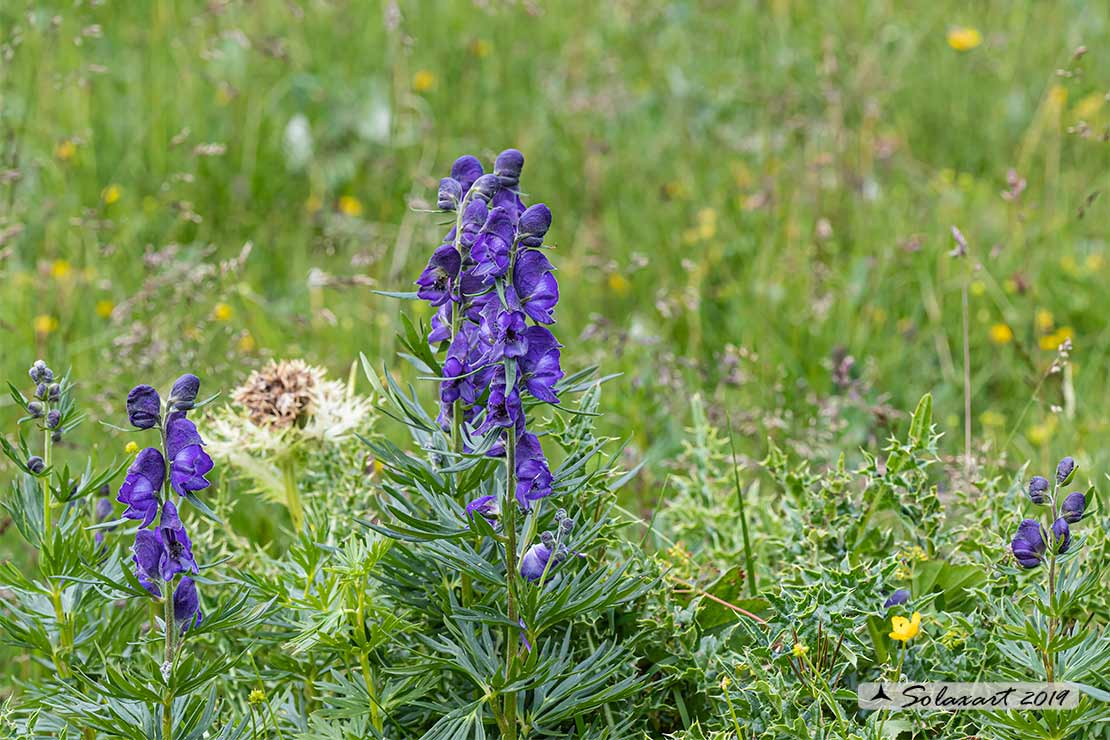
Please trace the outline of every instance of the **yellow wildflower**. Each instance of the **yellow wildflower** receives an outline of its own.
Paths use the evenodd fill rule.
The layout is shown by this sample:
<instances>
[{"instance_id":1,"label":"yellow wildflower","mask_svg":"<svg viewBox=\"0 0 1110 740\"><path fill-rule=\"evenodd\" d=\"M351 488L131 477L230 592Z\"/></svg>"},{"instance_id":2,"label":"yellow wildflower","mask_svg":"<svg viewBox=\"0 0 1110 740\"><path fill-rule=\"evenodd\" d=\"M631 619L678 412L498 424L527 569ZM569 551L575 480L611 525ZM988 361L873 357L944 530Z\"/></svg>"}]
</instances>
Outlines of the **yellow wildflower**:
<instances>
[{"instance_id":1,"label":"yellow wildflower","mask_svg":"<svg viewBox=\"0 0 1110 740\"><path fill-rule=\"evenodd\" d=\"M611 291L617 295L622 297L628 294L630 290L630 281L617 271L609 275L608 280L608 286Z\"/></svg>"},{"instance_id":2,"label":"yellow wildflower","mask_svg":"<svg viewBox=\"0 0 1110 740\"><path fill-rule=\"evenodd\" d=\"M262 689L256 688L250 692L248 699L249 703L253 705L257 705L266 702L266 697L265 693Z\"/></svg>"},{"instance_id":3,"label":"yellow wildflower","mask_svg":"<svg viewBox=\"0 0 1110 740\"><path fill-rule=\"evenodd\" d=\"M256 348L256 341L250 333L246 333L238 340L238 348L240 352L247 353L253 352Z\"/></svg>"},{"instance_id":4,"label":"yellow wildflower","mask_svg":"<svg viewBox=\"0 0 1110 740\"><path fill-rule=\"evenodd\" d=\"M95 309L98 316L105 319L110 317L116 305L110 300L106 299L102 299L97 302Z\"/></svg>"},{"instance_id":5,"label":"yellow wildflower","mask_svg":"<svg viewBox=\"0 0 1110 740\"><path fill-rule=\"evenodd\" d=\"M70 139L66 139L59 143L56 147L54 152L57 159L64 162L72 159L76 152L76 144Z\"/></svg>"},{"instance_id":6,"label":"yellow wildflower","mask_svg":"<svg viewBox=\"0 0 1110 740\"><path fill-rule=\"evenodd\" d=\"M888 635L893 639L898 641L905 642L915 637L919 633L921 620L921 616L919 612L914 612L911 620L901 616L892 616L892 630Z\"/></svg>"},{"instance_id":7,"label":"yellow wildflower","mask_svg":"<svg viewBox=\"0 0 1110 740\"><path fill-rule=\"evenodd\" d=\"M982 42L982 35L978 29L971 27L952 27L947 34L947 41L949 46L956 51L963 52L969 51L979 46Z\"/></svg>"},{"instance_id":8,"label":"yellow wildflower","mask_svg":"<svg viewBox=\"0 0 1110 740\"><path fill-rule=\"evenodd\" d=\"M1039 309L1035 315L1035 322L1038 329L1043 332L1047 332L1051 331L1054 325L1054 318L1053 313L1045 309Z\"/></svg>"},{"instance_id":9,"label":"yellow wildflower","mask_svg":"<svg viewBox=\"0 0 1110 740\"><path fill-rule=\"evenodd\" d=\"M346 195L339 198L338 205L339 210L344 214L348 216L355 217L361 216L363 209L361 202L354 196Z\"/></svg>"},{"instance_id":10,"label":"yellow wildflower","mask_svg":"<svg viewBox=\"0 0 1110 740\"><path fill-rule=\"evenodd\" d=\"M212 316L216 321L227 322L233 317L233 309L229 304L221 302L215 305L213 309Z\"/></svg>"},{"instance_id":11,"label":"yellow wildflower","mask_svg":"<svg viewBox=\"0 0 1110 740\"><path fill-rule=\"evenodd\" d=\"M127 455L134 455L138 452L140 448L138 444L133 441L129 441L125 446L124 450Z\"/></svg>"},{"instance_id":12,"label":"yellow wildflower","mask_svg":"<svg viewBox=\"0 0 1110 740\"><path fill-rule=\"evenodd\" d=\"M792 655L796 658L802 658L808 653L809 649L807 646L802 643L795 643L792 649Z\"/></svg>"},{"instance_id":13,"label":"yellow wildflower","mask_svg":"<svg viewBox=\"0 0 1110 740\"><path fill-rule=\"evenodd\" d=\"M1055 431L1057 423L1055 416L1049 416L1044 422L1032 425L1025 434L1031 443L1037 446L1043 446L1049 442Z\"/></svg>"},{"instance_id":14,"label":"yellow wildflower","mask_svg":"<svg viewBox=\"0 0 1110 740\"><path fill-rule=\"evenodd\" d=\"M1003 345L1012 341L1014 337L1012 329L1007 324L1001 323L996 323L990 328L989 335L991 341L996 344Z\"/></svg>"},{"instance_id":15,"label":"yellow wildflower","mask_svg":"<svg viewBox=\"0 0 1110 740\"><path fill-rule=\"evenodd\" d=\"M35 317L33 321L33 327L36 333L42 335L48 334L57 330L59 326L59 322L57 318L47 314L42 314Z\"/></svg>"},{"instance_id":16,"label":"yellow wildflower","mask_svg":"<svg viewBox=\"0 0 1110 740\"><path fill-rule=\"evenodd\" d=\"M433 88L436 82L436 77L430 70L423 69L416 72L413 78L413 89L417 92L425 92Z\"/></svg>"},{"instance_id":17,"label":"yellow wildflower","mask_svg":"<svg viewBox=\"0 0 1110 740\"><path fill-rule=\"evenodd\" d=\"M63 259L57 259L51 265L51 273L54 278L59 280L63 280L69 277L72 271L71 263L67 260Z\"/></svg>"},{"instance_id":18,"label":"yellow wildflower","mask_svg":"<svg viewBox=\"0 0 1110 740\"><path fill-rule=\"evenodd\" d=\"M474 39L470 45L470 50L473 55L479 58L485 58L492 52L492 45L487 41L483 39Z\"/></svg>"},{"instance_id":19,"label":"yellow wildflower","mask_svg":"<svg viewBox=\"0 0 1110 740\"><path fill-rule=\"evenodd\" d=\"M970 283L969 288L970 294L977 297L984 295L986 291L986 285L981 281L976 280Z\"/></svg>"},{"instance_id":20,"label":"yellow wildflower","mask_svg":"<svg viewBox=\"0 0 1110 740\"><path fill-rule=\"evenodd\" d=\"M111 184L102 190L101 197L102 200L105 205L111 205L119 201L122 195L122 189L117 184Z\"/></svg>"}]
</instances>

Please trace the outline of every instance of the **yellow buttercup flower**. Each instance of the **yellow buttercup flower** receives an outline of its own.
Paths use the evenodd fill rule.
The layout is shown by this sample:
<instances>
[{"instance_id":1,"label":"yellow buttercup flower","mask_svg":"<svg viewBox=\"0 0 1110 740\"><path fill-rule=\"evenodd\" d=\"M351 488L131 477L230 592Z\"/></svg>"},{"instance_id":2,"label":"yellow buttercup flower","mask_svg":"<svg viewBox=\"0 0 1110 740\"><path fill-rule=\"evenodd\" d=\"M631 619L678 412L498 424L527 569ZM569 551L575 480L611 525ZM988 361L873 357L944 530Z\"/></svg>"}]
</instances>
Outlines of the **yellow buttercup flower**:
<instances>
[{"instance_id":1,"label":"yellow buttercup flower","mask_svg":"<svg viewBox=\"0 0 1110 740\"><path fill-rule=\"evenodd\" d=\"M72 267L70 261L63 259L57 259L51 265L51 273L54 278L59 280L63 280L69 277L72 272Z\"/></svg>"},{"instance_id":2,"label":"yellow buttercup flower","mask_svg":"<svg viewBox=\"0 0 1110 740\"><path fill-rule=\"evenodd\" d=\"M76 152L76 145L72 140L66 139L58 144L55 149L55 155L57 159L64 162L72 159Z\"/></svg>"},{"instance_id":3,"label":"yellow buttercup flower","mask_svg":"<svg viewBox=\"0 0 1110 740\"><path fill-rule=\"evenodd\" d=\"M1039 345L1042 350L1049 351L1056 351L1061 344L1070 339L1074 339L1074 330L1068 326L1061 327L1056 331L1040 338Z\"/></svg>"},{"instance_id":4,"label":"yellow buttercup flower","mask_svg":"<svg viewBox=\"0 0 1110 740\"><path fill-rule=\"evenodd\" d=\"M35 317L33 321L33 327L36 333L42 335L48 334L57 330L59 326L59 322L57 318L47 314L42 314Z\"/></svg>"},{"instance_id":5,"label":"yellow buttercup flower","mask_svg":"<svg viewBox=\"0 0 1110 740\"><path fill-rule=\"evenodd\" d=\"M624 296L628 294L631 286L628 279L618 272L614 272L609 275L608 280L609 289L618 296Z\"/></svg>"},{"instance_id":6,"label":"yellow buttercup flower","mask_svg":"<svg viewBox=\"0 0 1110 740\"><path fill-rule=\"evenodd\" d=\"M954 27L949 30L947 36L947 41L950 47L957 51L964 52L971 50L979 46L982 42L982 36L979 30L971 27Z\"/></svg>"},{"instance_id":7,"label":"yellow buttercup flower","mask_svg":"<svg viewBox=\"0 0 1110 740\"><path fill-rule=\"evenodd\" d=\"M418 70L413 78L413 89L417 92L425 92L433 88L436 82L436 77L431 71L425 70Z\"/></svg>"},{"instance_id":8,"label":"yellow buttercup flower","mask_svg":"<svg viewBox=\"0 0 1110 740\"><path fill-rule=\"evenodd\" d=\"M796 643L792 649L792 655L796 658L802 658L808 653L809 649L807 646L801 643Z\"/></svg>"},{"instance_id":9,"label":"yellow buttercup flower","mask_svg":"<svg viewBox=\"0 0 1110 740\"><path fill-rule=\"evenodd\" d=\"M1007 324L1001 323L996 323L990 328L989 335L991 341L996 344L1003 345L1012 341L1014 337L1012 329Z\"/></svg>"},{"instance_id":10,"label":"yellow buttercup flower","mask_svg":"<svg viewBox=\"0 0 1110 740\"><path fill-rule=\"evenodd\" d=\"M247 353L253 352L256 348L256 342L254 338L250 333L246 333L238 340L238 348L240 352Z\"/></svg>"},{"instance_id":11,"label":"yellow buttercup flower","mask_svg":"<svg viewBox=\"0 0 1110 740\"><path fill-rule=\"evenodd\" d=\"M105 319L110 317L116 305L111 300L103 299L97 302L95 310L98 316Z\"/></svg>"},{"instance_id":12,"label":"yellow buttercup flower","mask_svg":"<svg viewBox=\"0 0 1110 740\"><path fill-rule=\"evenodd\" d=\"M901 616L896 616L892 617L892 630L888 635L893 639L898 641L905 642L917 636L920 630L921 616L919 612L914 612L911 620Z\"/></svg>"},{"instance_id":13,"label":"yellow buttercup flower","mask_svg":"<svg viewBox=\"0 0 1110 740\"><path fill-rule=\"evenodd\" d=\"M111 205L119 201L122 195L122 189L117 184L112 184L102 189L101 198L105 205Z\"/></svg>"},{"instance_id":14,"label":"yellow buttercup flower","mask_svg":"<svg viewBox=\"0 0 1110 740\"><path fill-rule=\"evenodd\" d=\"M339 210L347 216L356 217L360 216L363 211L363 207L360 201L354 196L345 195L339 198L338 205Z\"/></svg>"},{"instance_id":15,"label":"yellow buttercup flower","mask_svg":"<svg viewBox=\"0 0 1110 740\"><path fill-rule=\"evenodd\" d=\"M227 322L233 317L233 310L231 306L222 302L215 305L213 309L212 316L216 321Z\"/></svg>"},{"instance_id":16,"label":"yellow buttercup flower","mask_svg":"<svg viewBox=\"0 0 1110 740\"><path fill-rule=\"evenodd\" d=\"M1044 309L1039 309L1035 315L1035 322L1038 329L1043 332L1047 332L1051 331L1054 325L1054 317L1051 311Z\"/></svg>"},{"instance_id":17,"label":"yellow buttercup flower","mask_svg":"<svg viewBox=\"0 0 1110 740\"><path fill-rule=\"evenodd\" d=\"M124 450L127 455L134 455L140 450L139 445L133 441L129 441L125 446Z\"/></svg>"}]
</instances>

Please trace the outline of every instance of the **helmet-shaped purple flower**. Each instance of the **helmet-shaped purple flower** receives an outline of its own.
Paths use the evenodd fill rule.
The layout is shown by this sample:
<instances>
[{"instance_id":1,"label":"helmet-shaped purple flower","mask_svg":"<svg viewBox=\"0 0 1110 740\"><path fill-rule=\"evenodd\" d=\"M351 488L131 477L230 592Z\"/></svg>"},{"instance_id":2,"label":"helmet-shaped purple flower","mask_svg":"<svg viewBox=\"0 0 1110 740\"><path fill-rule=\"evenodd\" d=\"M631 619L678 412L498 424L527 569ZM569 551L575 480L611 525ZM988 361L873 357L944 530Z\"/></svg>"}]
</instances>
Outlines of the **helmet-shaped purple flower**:
<instances>
[{"instance_id":1,"label":"helmet-shaped purple flower","mask_svg":"<svg viewBox=\"0 0 1110 740\"><path fill-rule=\"evenodd\" d=\"M1072 457L1066 455L1058 464L1056 472L1056 476L1057 482L1061 485L1067 485L1072 479L1077 469L1077 465Z\"/></svg>"},{"instance_id":2,"label":"helmet-shaped purple flower","mask_svg":"<svg viewBox=\"0 0 1110 740\"><path fill-rule=\"evenodd\" d=\"M180 411L186 411L194 408L200 385L200 380L195 374L184 374L177 379L172 387L168 403L171 408Z\"/></svg>"},{"instance_id":3,"label":"helmet-shaped purple flower","mask_svg":"<svg viewBox=\"0 0 1110 740\"><path fill-rule=\"evenodd\" d=\"M1067 521L1063 517L1059 517L1052 525L1052 533L1057 553L1066 553L1070 547L1071 539L1070 528Z\"/></svg>"},{"instance_id":4,"label":"helmet-shaped purple flower","mask_svg":"<svg viewBox=\"0 0 1110 740\"><path fill-rule=\"evenodd\" d=\"M472 155L463 155L454 162L451 169L450 176L459 183L461 191L464 195L468 192L474 182L483 175L484 169L479 159Z\"/></svg>"},{"instance_id":5,"label":"helmet-shaped purple flower","mask_svg":"<svg viewBox=\"0 0 1110 740\"><path fill-rule=\"evenodd\" d=\"M1048 480L1042 476L1033 476L1028 485L1027 494L1030 500L1035 504L1041 505L1046 503L1048 499L1050 484Z\"/></svg>"},{"instance_id":6,"label":"helmet-shaped purple flower","mask_svg":"<svg viewBox=\"0 0 1110 740\"><path fill-rule=\"evenodd\" d=\"M523 310L528 316L539 323L548 324L554 323L552 312L559 299L558 284L552 272L554 267L543 253L533 249L522 251L518 257L514 269L513 282Z\"/></svg>"},{"instance_id":7,"label":"helmet-shaped purple flower","mask_svg":"<svg viewBox=\"0 0 1110 740\"><path fill-rule=\"evenodd\" d=\"M1012 551L1019 564L1025 568L1033 568L1039 565L1044 555L1046 548L1041 526L1037 521L1030 519L1025 519L1021 523L1011 545Z\"/></svg>"},{"instance_id":8,"label":"helmet-shaped purple flower","mask_svg":"<svg viewBox=\"0 0 1110 740\"><path fill-rule=\"evenodd\" d=\"M532 501L551 495L553 478L538 438L533 433L525 433L520 435L517 442L516 461L517 487L515 493L517 500L523 508L529 508Z\"/></svg>"},{"instance_id":9,"label":"helmet-shaped purple flower","mask_svg":"<svg viewBox=\"0 0 1110 740\"><path fill-rule=\"evenodd\" d=\"M1061 515L1064 520L1071 524L1079 522L1083 517L1086 506L1086 498L1084 494L1080 492L1072 492L1064 500L1061 506Z\"/></svg>"},{"instance_id":10,"label":"helmet-shaped purple flower","mask_svg":"<svg viewBox=\"0 0 1110 740\"><path fill-rule=\"evenodd\" d=\"M541 542L533 545L522 556L520 567L520 574L529 581L536 581L541 578L554 551L546 544Z\"/></svg>"},{"instance_id":11,"label":"helmet-shaped purple flower","mask_svg":"<svg viewBox=\"0 0 1110 740\"><path fill-rule=\"evenodd\" d=\"M160 597L162 593L157 583L161 580L160 573L160 563L163 552L162 536L155 530L141 529L137 532L132 548L132 559L135 566L135 574L141 585L153 596Z\"/></svg>"},{"instance_id":12,"label":"helmet-shaped purple flower","mask_svg":"<svg viewBox=\"0 0 1110 740\"><path fill-rule=\"evenodd\" d=\"M124 518L140 520L144 528L150 525L157 515L159 504L159 494L165 478L165 461L160 451L151 446L140 451L128 470L116 500L127 507L122 515Z\"/></svg>"},{"instance_id":13,"label":"helmet-shaped purple flower","mask_svg":"<svg viewBox=\"0 0 1110 740\"><path fill-rule=\"evenodd\" d=\"M199 599L195 583L192 578L184 576L175 589L173 598L174 620L182 631L199 625L203 619L199 606Z\"/></svg>"},{"instance_id":14,"label":"helmet-shaped purple flower","mask_svg":"<svg viewBox=\"0 0 1110 740\"><path fill-rule=\"evenodd\" d=\"M140 429L147 429L152 428L160 423L161 403L159 395L155 389L149 385L141 384L130 390L126 402L126 407L129 420L132 425Z\"/></svg>"},{"instance_id":15,"label":"helmet-shaped purple flower","mask_svg":"<svg viewBox=\"0 0 1110 740\"><path fill-rule=\"evenodd\" d=\"M498 179L501 188L517 188L524 163L524 156L518 149L509 148L500 153L495 160L494 167L494 174Z\"/></svg>"},{"instance_id":16,"label":"helmet-shaped purple flower","mask_svg":"<svg viewBox=\"0 0 1110 740\"><path fill-rule=\"evenodd\" d=\"M909 600L911 595L909 589L897 589L888 597L883 606L888 609L894 606L905 604Z\"/></svg>"},{"instance_id":17,"label":"helmet-shaped purple flower","mask_svg":"<svg viewBox=\"0 0 1110 740\"><path fill-rule=\"evenodd\" d=\"M437 204L439 209L447 211L455 211L462 197L462 189L460 183L452 177L440 179L437 197Z\"/></svg>"},{"instance_id":18,"label":"helmet-shaped purple flower","mask_svg":"<svg viewBox=\"0 0 1110 740\"><path fill-rule=\"evenodd\" d=\"M552 214L549 208L544 204L540 203L531 206L524 210L519 219L518 228L521 244L528 247L539 247L550 227L552 220Z\"/></svg>"},{"instance_id":19,"label":"helmet-shaped purple flower","mask_svg":"<svg viewBox=\"0 0 1110 740\"><path fill-rule=\"evenodd\" d=\"M168 581L180 573L198 573L199 569L191 549L191 542L179 517L175 505L168 500L162 507L162 514L157 533L162 545L162 550L159 561L159 573L162 579Z\"/></svg>"},{"instance_id":20,"label":"helmet-shaped purple flower","mask_svg":"<svg viewBox=\"0 0 1110 740\"><path fill-rule=\"evenodd\" d=\"M469 502L466 506L466 512L468 519L472 518L476 515L479 515L486 519L492 526L500 516L500 506L496 495L486 495L477 498Z\"/></svg>"},{"instance_id":21,"label":"helmet-shaped purple flower","mask_svg":"<svg viewBox=\"0 0 1110 740\"><path fill-rule=\"evenodd\" d=\"M488 202L498 191L500 187L500 183L497 177L491 174L487 174L481 176L473 182L471 197L477 199Z\"/></svg>"},{"instance_id":22,"label":"helmet-shaped purple flower","mask_svg":"<svg viewBox=\"0 0 1110 740\"><path fill-rule=\"evenodd\" d=\"M564 375L560 365L560 345L552 334L546 327L533 325L526 329L527 351L520 361L520 366L526 388L535 397L548 403L557 404L559 400L554 390L555 386Z\"/></svg>"},{"instance_id":23,"label":"helmet-shaped purple flower","mask_svg":"<svg viewBox=\"0 0 1110 740\"><path fill-rule=\"evenodd\" d=\"M170 458L170 478L173 489L179 494L183 495L207 488L210 484L204 476L213 469L213 462L203 448L204 443L197 431L195 424L180 413L169 415L167 422L167 451Z\"/></svg>"},{"instance_id":24,"label":"helmet-shaped purple flower","mask_svg":"<svg viewBox=\"0 0 1110 740\"><path fill-rule=\"evenodd\" d=\"M459 272L461 261L459 254L452 244L445 244L435 250L427 266L415 282L419 286L416 296L428 301L434 306L440 306L451 300L454 284Z\"/></svg>"},{"instance_id":25,"label":"helmet-shaped purple flower","mask_svg":"<svg viewBox=\"0 0 1110 740\"><path fill-rule=\"evenodd\" d=\"M508 271L510 263L510 255L515 229L510 212L501 206L490 211L486 221L478 235L471 251L471 258L477 263L473 271L475 276L487 281L505 275Z\"/></svg>"}]
</instances>

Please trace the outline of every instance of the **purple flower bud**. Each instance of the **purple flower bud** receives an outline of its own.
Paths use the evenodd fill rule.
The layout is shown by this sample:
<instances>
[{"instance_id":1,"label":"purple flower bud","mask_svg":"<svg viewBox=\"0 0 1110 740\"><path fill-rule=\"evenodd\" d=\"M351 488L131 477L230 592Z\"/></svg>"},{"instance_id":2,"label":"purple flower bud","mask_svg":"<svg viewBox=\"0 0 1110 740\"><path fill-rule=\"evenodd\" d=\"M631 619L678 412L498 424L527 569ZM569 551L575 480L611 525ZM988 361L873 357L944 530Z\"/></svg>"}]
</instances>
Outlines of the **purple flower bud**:
<instances>
[{"instance_id":1,"label":"purple flower bud","mask_svg":"<svg viewBox=\"0 0 1110 740\"><path fill-rule=\"evenodd\" d=\"M44 361L40 359L35 361L29 369L28 373L32 381L37 384L44 381L44 372L48 369Z\"/></svg>"},{"instance_id":2,"label":"purple flower bud","mask_svg":"<svg viewBox=\"0 0 1110 740\"><path fill-rule=\"evenodd\" d=\"M176 380L172 387L168 403L174 410L185 411L194 408L196 398L199 392L200 380L195 374L184 374Z\"/></svg>"},{"instance_id":3,"label":"purple flower bud","mask_svg":"<svg viewBox=\"0 0 1110 740\"><path fill-rule=\"evenodd\" d=\"M40 474L44 471L46 466L43 458L36 455L28 458L26 465L30 472L36 475Z\"/></svg>"},{"instance_id":4,"label":"purple flower bud","mask_svg":"<svg viewBox=\"0 0 1110 740\"><path fill-rule=\"evenodd\" d=\"M455 211L462 197L462 189L460 183L455 179L448 177L440 180L437 197L437 204L439 209L446 211Z\"/></svg>"},{"instance_id":5,"label":"purple flower bud","mask_svg":"<svg viewBox=\"0 0 1110 740\"><path fill-rule=\"evenodd\" d=\"M49 411L46 417L46 424L47 428L52 430L57 429L61 421L61 411L54 409Z\"/></svg>"},{"instance_id":6,"label":"purple flower bud","mask_svg":"<svg viewBox=\"0 0 1110 740\"><path fill-rule=\"evenodd\" d=\"M160 580L159 566L163 553L163 543L159 532L147 529L140 529L137 533L132 548L132 559L136 568L135 575L143 586L155 596L160 596L160 592L157 588L155 582Z\"/></svg>"},{"instance_id":7,"label":"purple flower bud","mask_svg":"<svg viewBox=\"0 0 1110 740\"><path fill-rule=\"evenodd\" d=\"M41 374L41 378L42 382L49 384L53 382L55 378L55 375L51 368L47 367L43 367Z\"/></svg>"},{"instance_id":8,"label":"purple flower bud","mask_svg":"<svg viewBox=\"0 0 1110 740\"><path fill-rule=\"evenodd\" d=\"M53 442L60 442L62 439L62 429L57 429L52 433L51 437Z\"/></svg>"},{"instance_id":9,"label":"purple flower bud","mask_svg":"<svg viewBox=\"0 0 1110 740\"><path fill-rule=\"evenodd\" d=\"M1086 499L1084 494L1080 492L1073 492L1066 497L1063 502L1061 508L1061 514L1064 520L1073 524L1078 522L1082 519L1086 506Z\"/></svg>"},{"instance_id":10,"label":"purple flower bud","mask_svg":"<svg viewBox=\"0 0 1110 740\"><path fill-rule=\"evenodd\" d=\"M49 390L47 384L40 382L36 387L35 398L42 400L46 400L49 394Z\"/></svg>"},{"instance_id":11,"label":"purple flower bud","mask_svg":"<svg viewBox=\"0 0 1110 740\"><path fill-rule=\"evenodd\" d=\"M112 515L114 508L112 501L109 497L105 496L98 499L95 509L94 515L97 523L105 521Z\"/></svg>"},{"instance_id":12,"label":"purple flower bud","mask_svg":"<svg viewBox=\"0 0 1110 740\"><path fill-rule=\"evenodd\" d=\"M147 429L152 428L160 422L161 400L156 390L151 386L143 384L135 387L129 392L126 403L127 412L131 424L140 429Z\"/></svg>"},{"instance_id":13,"label":"purple flower bud","mask_svg":"<svg viewBox=\"0 0 1110 740\"><path fill-rule=\"evenodd\" d=\"M484 169L479 159L472 155L463 155L456 160L452 166L450 176L459 183L463 194L467 193L475 181L482 176Z\"/></svg>"},{"instance_id":14,"label":"purple flower bud","mask_svg":"<svg viewBox=\"0 0 1110 740\"><path fill-rule=\"evenodd\" d=\"M57 383L51 383L48 387L48 396L49 400L53 401L57 401L60 397L60 385Z\"/></svg>"},{"instance_id":15,"label":"purple flower bud","mask_svg":"<svg viewBox=\"0 0 1110 740\"><path fill-rule=\"evenodd\" d=\"M552 220L552 214L549 208L544 204L540 203L528 207L520 216L518 228L521 238L520 243L525 246L532 247L537 247L541 245L544 237L549 230Z\"/></svg>"},{"instance_id":16,"label":"purple flower bud","mask_svg":"<svg viewBox=\"0 0 1110 740\"><path fill-rule=\"evenodd\" d=\"M909 590L905 589L898 589L891 594L884 603L883 607L888 609L894 606L905 604L909 600L911 595Z\"/></svg>"},{"instance_id":17,"label":"purple flower bud","mask_svg":"<svg viewBox=\"0 0 1110 740\"><path fill-rule=\"evenodd\" d=\"M44 411L44 407L42 403L37 401L32 401L28 403L27 408L28 413L34 418L42 418Z\"/></svg>"},{"instance_id":18,"label":"purple flower bud","mask_svg":"<svg viewBox=\"0 0 1110 740\"><path fill-rule=\"evenodd\" d=\"M174 591L173 602L175 623L184 631L200 624L203 619L199 606L199 598L194 581L190 577L184 576Z\"/></svg>"},{"instance_id":19,"label":"purple flower bud","mask_svg":"<svg viewBox=\"0 0 1110 740\"><path fill-rule=\"evenodd\" d=\"M1034 476L1030 481L1027 492L1029 499L1035 504L1045 504L1048 499L1048 494L1050 485L1048 480L1041 476Z\"/></svg>"},{"instance_id":20,"label":"purple flower bud","mask_svg":"<svg viewBox=\"0 0 1110 740\"><path fill-rule=\"evenodd\" d=\"M1056 547L1058 553L1065 553L1069 549L1071 542L1070 528L1067 521L1062 517L1053 522L1052 531Z\"/></svg>"},{"instance_id":21,"label":"purple flower bud","mask_svg":"<svg viewBox=\"0 0 1110 740\"><path fill-rule=\"evenodd\" d=\"M1030 519L1025 519L1020 524L1016 535L1012 542L1011 548L1014 555L1020 565L1025 568L1034 568L1040 564L1046 549L1046 545L1042 533L1041 526L1037 521Z\"/></svg>"},{"instance_id":22,"label":"purple flower bud","mask_svg":"<svg viewBox=\"0 0 1110 740\"><path fill-rule=\"evenodd\" d=\"M1073 458L1069 456L1062 459L1059 463L1056 470L1056 480L1061 485L1067 485L1072 479L1075 473L1077 466Z\"/></svg>"},{"instance_id":23,"label":"purple flower bud","mask_svg":"<svg viewBox=\"0 0 1110 740\"><path fill-rule=\"evenodd\" d=\"M466 511L468 519L476 515L480 515L493 525L500 515L500 507L496 496L492 495L487 495L475 499L469 502L466 506Z\"/></svg>"},{"instance_id":24,"label":"purple flower bud","mask_svg":"<svg viewBox=\"0 0 1110 740\"><path fill-rule=\"evenodd\" d=\"M473 197L488 202L497 191L499 187L499 180L495 175L487 174L478 178L472 185Z\"/></svg>"},{"instance_id":25,"label":"purple flower bud","mask_svg":"<svg viewBox=\"0 0 1110 740\"><path fill-rule=\"evenodd\" d=\"M521 558L520 572L523 577L530 581L536 581L541 578L552 555L552 549L542 542L530 547Z\"/></svg>"},{"instance_id":26,"label":"purple flower bud","mask_svg":"<svg viewBox=\"0 0 1110 740\"><path fill-rule=\"evenodd\" d=\"M494 174L503 188L517 188L519 180L524 163L524 156L519 150L510 148L502 152L497 156L494 166Z\"/></svg>"}]
</instances>

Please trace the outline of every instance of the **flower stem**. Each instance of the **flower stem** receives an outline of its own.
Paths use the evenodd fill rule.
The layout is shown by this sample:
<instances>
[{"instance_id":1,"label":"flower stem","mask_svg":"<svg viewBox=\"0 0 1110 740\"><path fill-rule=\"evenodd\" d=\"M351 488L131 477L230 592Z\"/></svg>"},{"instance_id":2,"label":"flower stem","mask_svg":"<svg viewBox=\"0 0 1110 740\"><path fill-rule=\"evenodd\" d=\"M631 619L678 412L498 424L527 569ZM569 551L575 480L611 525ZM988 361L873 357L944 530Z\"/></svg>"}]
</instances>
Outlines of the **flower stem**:
<instances>
[{"instance_id":1,"label":"flower stem","mask_svg":"<svg viewBox=\"0 0 1110 740\"><path fill-rule=\"evenodd\" d=\"M302 531L304 524L304 510L296 478L295 465L291 455L280 462L282 472L287 506L295 530L298 534Z\"/></svg>"},{"instance_id":2,"label":"flower stem","mask_svg":"<svg viewBox=\"0 0 1110 740\"><path fill-rule=\"evenodd\" d=\"M172 580L164 581L163 591L165 640L164 649L163 676L166 686L163 698L162 729L162 740L172 740L173 734L172 712L174 695L170 680L172 673L172 667L174 656L174 618Z\"/></svg>"},{"instance_id":3,"label":"flower stem","mask_svg":"<svg viewBox=\"0 0 1110 740\"><path fill-rule=\"evenodd\" d=\"M42 476L43 499L44 541L49 541L52 524L52 498L49 479L49 476ZM46 468L49 469L52 464L52 432L48 429L44 431L43 452L43 458ZM49 413L49 403L46 406L46 413Z\"/></svg>"},{"instance_id":4,"label":"flower stem","mask_svg":"<svg viewBox=\"0 0 1110 740\"><path fill-rule=\"evenodd\" d=\"M380 733L384 729L376 690L370 669L368 656L370 651L367 646L369 642L369 636L365 620L365 588L359 588L357 612L356 617L361 638L360 653L359 657L361 670L368 694L370 706L371 721L376 730Z\"/></svg>"},{"instance_id":5,"label":"flower stem","mask_svg":"<svg viewBox=\"0 0 1110 740\"><path fill-rule=\"evenodd\" d=\"M515 498L516 480L516 441L515 428L511 427L506 432L506 490L505 501L502 507L504 519L507 597L508 601L508 617L511 624L506 630L505 655L505 677L507 682L515 665L517 639L515 626L518 619L515 592L515 584L517 572L516 506ZM516 709L516 695L512 692L505 692L504 700L505 737L509 740L514 740L517 736Z\"/></svg>"}]
</instances>

